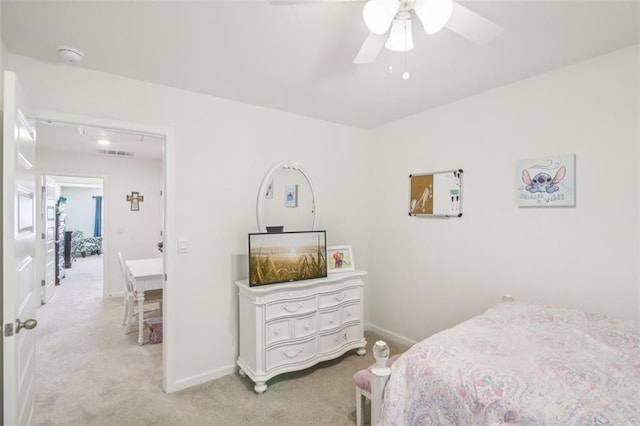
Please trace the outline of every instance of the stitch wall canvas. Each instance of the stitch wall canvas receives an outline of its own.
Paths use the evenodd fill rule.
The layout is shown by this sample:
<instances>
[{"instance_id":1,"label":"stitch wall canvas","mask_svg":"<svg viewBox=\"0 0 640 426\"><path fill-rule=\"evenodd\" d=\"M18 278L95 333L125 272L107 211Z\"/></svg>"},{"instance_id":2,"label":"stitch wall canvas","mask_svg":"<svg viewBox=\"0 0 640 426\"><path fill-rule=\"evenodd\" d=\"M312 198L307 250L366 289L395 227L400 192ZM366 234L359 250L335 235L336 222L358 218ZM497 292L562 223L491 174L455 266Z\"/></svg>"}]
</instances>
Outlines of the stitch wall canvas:
<instances>
[{"instance_id":1,"label":"stitch wall canvas","mask_svg":"<svg viewBox=\"0 0 640 426\"><path fill-rule=\"evenodd\" d=\"M517 194L519 207L575 207L575 154L568 155L554 156L522 160L517 161Z\"/></svg>"}]
</instances>

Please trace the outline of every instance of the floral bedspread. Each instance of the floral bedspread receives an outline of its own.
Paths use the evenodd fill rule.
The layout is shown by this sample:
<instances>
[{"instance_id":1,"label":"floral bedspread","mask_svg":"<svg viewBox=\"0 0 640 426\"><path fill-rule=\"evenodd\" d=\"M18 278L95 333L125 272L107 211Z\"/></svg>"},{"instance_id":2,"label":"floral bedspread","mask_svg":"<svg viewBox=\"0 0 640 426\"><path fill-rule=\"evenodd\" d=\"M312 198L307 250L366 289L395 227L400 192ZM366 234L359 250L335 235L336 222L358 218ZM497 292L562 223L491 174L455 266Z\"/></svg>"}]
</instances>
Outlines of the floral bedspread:
<instances>
[{"instance_id":1,"label":"floral bedspread","mask_svg":"<svg viewBox=\"0 0 640 426\"><path fill-rule=\"evenodd\" d=\"M640 335L634 322L583 313L576 310L549 308L541 305L507 302L490 309L485 313L437 334L415 345L399 358L392 367L392 374L386 386L380 420L382 425L499 425L503 424L536 425L640 425Z\"/></svg>"}]
</instances>

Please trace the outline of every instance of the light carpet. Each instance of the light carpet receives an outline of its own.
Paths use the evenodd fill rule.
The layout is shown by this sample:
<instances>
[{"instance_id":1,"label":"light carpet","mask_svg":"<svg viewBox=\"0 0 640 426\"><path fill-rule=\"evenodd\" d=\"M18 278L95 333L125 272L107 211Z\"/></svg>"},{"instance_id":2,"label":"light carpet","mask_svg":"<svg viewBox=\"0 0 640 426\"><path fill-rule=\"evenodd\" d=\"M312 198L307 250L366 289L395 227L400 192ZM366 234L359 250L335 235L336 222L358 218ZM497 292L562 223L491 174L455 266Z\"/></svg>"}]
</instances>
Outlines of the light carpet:
<instances>
[{"instance_id":1,"label":"light carpet","mask_svg":"<svg viewBox=\"0 0 640 426\"><path fill-rule=\"evenodd\" d=\"M51 301L38 309L35 425L353 425L355 421L355 390L352 377L355 372L372 364L371 345L380 337L367 332L367 355L360 357L352 351L335 360L323 362L304 371L283 374L268 381L268 390L262 395L255 394L251 380L235 373L193 388L167 395L162 390L162 344L137 345L137 331L124 335L121 323L124 309L122 297L103 299L102 294L102 256L90 256L73 263ZM406 350L403 346L389 342L392 354Z\"/></svg>"}]
</instances>

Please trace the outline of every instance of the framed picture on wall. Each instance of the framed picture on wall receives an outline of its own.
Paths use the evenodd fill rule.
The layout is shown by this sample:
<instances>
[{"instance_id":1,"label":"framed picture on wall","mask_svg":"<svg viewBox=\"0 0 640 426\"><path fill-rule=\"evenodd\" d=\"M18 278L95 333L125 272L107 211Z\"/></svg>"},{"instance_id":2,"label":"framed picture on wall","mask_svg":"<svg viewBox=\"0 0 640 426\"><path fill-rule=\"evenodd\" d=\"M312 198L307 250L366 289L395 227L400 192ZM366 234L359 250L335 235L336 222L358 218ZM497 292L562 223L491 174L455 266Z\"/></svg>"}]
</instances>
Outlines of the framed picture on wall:
<instances>
[{"instance_id":1,"label":"framed picture on wall","mask_svg":"<svg viewBox=\"0 0 640 426\"><path fill-rule=\"evenodd\" d=\"M342 246L335 246L327 247L327 269L328 273L344 272L349 271L355 271L355 264L353 256L352 247L349 245L344 245Z\"/></svg>"},{"instance_id":2,"label":"framed picture on wall","mask_svg":"<svg viewBox=\"0 0 640 426\"><path fill-rule=\"evenodd\" d=\"M575 207L575 154L521 160L517 162L517 176L518 181L517 192L519 207Z\"/></svg>"},{"instance_id":3,"label":"framed picture on wall","mask_svg":"<svg viewBox=\"0 0 640 426\"><path fill-rule=\"evenodd\" d=\"M298 203L298 187L297 183L292 185L286 185L285 188L285 206L288 207L293 207L293 208L297 207Z\"/></svg>"}]
</instances>

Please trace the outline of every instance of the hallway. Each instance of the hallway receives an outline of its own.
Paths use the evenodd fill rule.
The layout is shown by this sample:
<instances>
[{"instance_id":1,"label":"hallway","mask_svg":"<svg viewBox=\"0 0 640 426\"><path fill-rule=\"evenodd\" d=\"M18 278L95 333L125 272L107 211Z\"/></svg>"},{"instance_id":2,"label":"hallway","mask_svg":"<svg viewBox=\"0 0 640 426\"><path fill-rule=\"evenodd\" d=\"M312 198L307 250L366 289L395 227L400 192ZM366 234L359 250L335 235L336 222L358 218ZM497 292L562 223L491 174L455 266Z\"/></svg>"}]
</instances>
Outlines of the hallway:
<instances>
[{"instance_id":1,"label":"hallway","mask_svg":"<svg viewBox=\"0 0 640 426\"><path fill-rule=\"evenodd\" d=\"M36 405L35 424L88 424L96 421L96 415L103 415L112 405L114 414L133 402L141 403L143 394L162 394L162 344L138 346L136 342L137 332L132 332L125 336L121 323L124 310L122 297L102 299L102 256L92 255L73 262L72 268L66 270L66 275L51 301L37 309L36 374Z\"/></svg>"}]
</instances>

